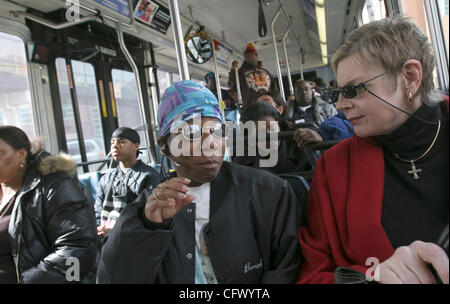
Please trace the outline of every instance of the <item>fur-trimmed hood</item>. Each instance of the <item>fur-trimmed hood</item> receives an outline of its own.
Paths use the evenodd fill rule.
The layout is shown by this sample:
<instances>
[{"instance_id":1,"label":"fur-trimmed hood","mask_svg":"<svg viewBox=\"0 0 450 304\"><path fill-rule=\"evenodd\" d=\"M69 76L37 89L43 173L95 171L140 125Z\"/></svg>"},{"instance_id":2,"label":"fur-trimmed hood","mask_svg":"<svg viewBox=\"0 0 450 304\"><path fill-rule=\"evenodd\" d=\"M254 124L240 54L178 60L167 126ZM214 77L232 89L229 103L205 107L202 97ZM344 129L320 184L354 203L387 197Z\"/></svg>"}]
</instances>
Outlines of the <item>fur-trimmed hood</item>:
<instances>
[{"instance_id":1,"label":"fur-trimmed hood","mask_svg":"<svg viewBox=\"0 0 450 304\"><path fill-rule=\"evenodd\" d=\"M58 172L63 172L69 175L73 175L76 174L76 162L72 159L70 155L63 153L56 155L52 155L46 156L40 159L37 168L41 175L46 175Z\"/></svg>"}]
</instances>

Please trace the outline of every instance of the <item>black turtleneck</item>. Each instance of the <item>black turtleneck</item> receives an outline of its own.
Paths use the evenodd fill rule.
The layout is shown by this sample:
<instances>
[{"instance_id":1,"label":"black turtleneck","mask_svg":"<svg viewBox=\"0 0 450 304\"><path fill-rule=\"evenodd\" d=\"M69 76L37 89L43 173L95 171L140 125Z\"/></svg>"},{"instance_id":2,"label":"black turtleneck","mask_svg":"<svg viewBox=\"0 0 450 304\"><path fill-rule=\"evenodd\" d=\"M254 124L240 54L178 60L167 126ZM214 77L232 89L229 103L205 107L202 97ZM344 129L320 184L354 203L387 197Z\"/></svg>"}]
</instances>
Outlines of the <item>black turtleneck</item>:
<instances>
[{"instance_id":1,"label":"black turtleneck","mask_svg":"<svg viewBox=\"0 0 450 304\"><path fill-rule=\"evenodd\" d=\"M424 105L413 114L428 121L435 121L441 120L441 128L436 142L427 155L415 162L417 169L421 169L418 180L413 179L413 175L407 174L411 169L411 164L398 160L393 153L397 153L402 159L413 160L422 155L430 146L437 132L438 125L427 124L411 117L397 129L390 134L377 137L383 148L385 163L385 178L382 213L381 221L387 235L395 249L401 246L407 246L417 240L428 242L436 242L449 220L449 133L447 116L443 115L439 107L431 107Z\"/></svg>"}]
</instances>

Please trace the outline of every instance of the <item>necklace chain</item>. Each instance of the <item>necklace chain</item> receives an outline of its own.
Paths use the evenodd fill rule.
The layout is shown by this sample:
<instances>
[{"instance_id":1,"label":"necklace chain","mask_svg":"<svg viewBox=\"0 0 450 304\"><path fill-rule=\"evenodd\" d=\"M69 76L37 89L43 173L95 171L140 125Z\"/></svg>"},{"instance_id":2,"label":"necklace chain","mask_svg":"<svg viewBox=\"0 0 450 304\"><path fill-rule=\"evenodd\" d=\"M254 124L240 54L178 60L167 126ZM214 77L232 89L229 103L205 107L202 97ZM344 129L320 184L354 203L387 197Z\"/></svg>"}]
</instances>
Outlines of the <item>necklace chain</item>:
<instances>
[{"instance_id":1,"label":"necklace chain","mask_svg":"<svg viewBox=\"0 0 450 304\"><path fill-rule=\"evenodd\" d=\"M441 121L439 119L438 128L436 134L431 144L428 148L422 155L417 158L413 160L407 160L402 158L396 153L394 153L394 156L398 159L404 162L413 163L421 159L425 156L427 155L434 145L438 137L440 130L441 125Z\"/></svg>"}]
</instances>

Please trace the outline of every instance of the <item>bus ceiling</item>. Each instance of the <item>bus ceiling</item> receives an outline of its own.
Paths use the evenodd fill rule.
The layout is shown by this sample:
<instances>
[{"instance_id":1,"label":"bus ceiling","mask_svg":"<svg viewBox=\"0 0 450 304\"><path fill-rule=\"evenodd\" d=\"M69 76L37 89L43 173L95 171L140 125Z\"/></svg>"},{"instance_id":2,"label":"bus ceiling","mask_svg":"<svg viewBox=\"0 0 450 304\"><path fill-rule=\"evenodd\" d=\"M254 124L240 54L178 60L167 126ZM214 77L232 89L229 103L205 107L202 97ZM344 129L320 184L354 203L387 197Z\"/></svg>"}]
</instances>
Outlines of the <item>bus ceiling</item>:
<instances>
[{"instance_id":1,"label":"bus ceiling","mask_svg":"<svg viewBox=\"0 0 450 304\"><path fill-rule=\"evenodd\" d=\"M341 0L325 1L321 0L314 2L307 0L262 0L265 19L268 25L276 14L282 4L286 18L281 18L274 24L275 40L281 53L285 57L281 47L285 38L286 50L290 67L293 73L300 71L302 57L304 61L303 69L316 68L327 64L329 58L341 44L346 34L354 28L355 18L362 9L365 0ZM280 62L286 67L286 58L280 59L276 62L274 54L274 40L269 33L264 37L259 37L258 24L258 1L227 0L177 0L181 17L181 34L185 33L192 24L203 25L209 36L219 41L231 49L236 59L243 61L243 50L248 42L253 42L258 50L259 58L267 69L275 73ZM129 34L150 42L154 45L157 56L161 56L171 67L177 67L176 61L177 56L172 28L164 34L149 28L142 22L135 21L118 13L106 8L101 3L106 0L54 0L40 1L18 0L8 0L7 2L21 5L26 12L15 10L13 14L17 17L24 17L54 29L61 29L86 22L103 22L114 29L117 23L121 23L121 27L124 33ZM80 19L74 22L67 21L57 22L45 18L49 13L63 9L68 10L75 6L79 8ZM215 69L212 62L204 65L195 65L189 62L189 69L198 75ZM325 36L321 37L322 33L315 20L322 20L320 16L316 15L316 8L321 6L325 8L324 18L327 22L324 30ZM225 64L219 61L219 73L226 76L232 60ZM169 8L169 0L158 0L160 4ZM301 45L305 54L299 56ZM287 28L291 28L290 32L284 38ZM124 3L128 1L115 1ZM104 17L99 17L98 12Z\"/></svg>"}]
</instances>

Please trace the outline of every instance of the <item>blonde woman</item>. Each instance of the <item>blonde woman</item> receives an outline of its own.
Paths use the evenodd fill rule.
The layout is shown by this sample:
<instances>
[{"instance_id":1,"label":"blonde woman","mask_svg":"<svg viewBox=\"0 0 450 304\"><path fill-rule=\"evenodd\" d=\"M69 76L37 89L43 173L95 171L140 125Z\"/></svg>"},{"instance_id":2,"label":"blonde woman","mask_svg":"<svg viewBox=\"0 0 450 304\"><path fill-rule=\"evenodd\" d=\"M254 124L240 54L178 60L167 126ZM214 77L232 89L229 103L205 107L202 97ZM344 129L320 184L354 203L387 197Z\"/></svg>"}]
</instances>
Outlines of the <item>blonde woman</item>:
<instances>
[{"instance_id":1,"label":"blonde woman","mask_svg":"<svg viewBox=\"0 0 450 304\"><path fill-rule=\"evenodd\" d=\"M380 283L434 283L439 279L448 284L449 269L448 256L436 243L448 223L449 215L448 103L433 87L434 58L431 46L426 37L411 20L399 17L375 22L362 26L351 33L336 54L333 61L338 87L334 95L338 112L342 111L353 126L356 136L342 142L324 154L317 164L308 201L307 214L308 226L300 229L298 235L305 260L299 275L299 283L334 283L336 268L345 267L355 270ZM437 272L435 277L432 272L432 267Z\"/></svg>"}]
</instances>

